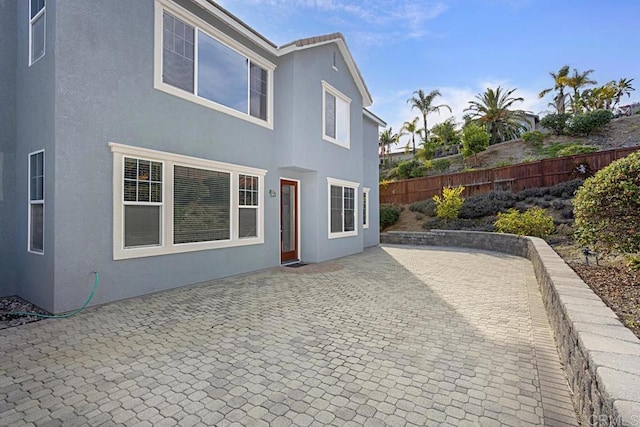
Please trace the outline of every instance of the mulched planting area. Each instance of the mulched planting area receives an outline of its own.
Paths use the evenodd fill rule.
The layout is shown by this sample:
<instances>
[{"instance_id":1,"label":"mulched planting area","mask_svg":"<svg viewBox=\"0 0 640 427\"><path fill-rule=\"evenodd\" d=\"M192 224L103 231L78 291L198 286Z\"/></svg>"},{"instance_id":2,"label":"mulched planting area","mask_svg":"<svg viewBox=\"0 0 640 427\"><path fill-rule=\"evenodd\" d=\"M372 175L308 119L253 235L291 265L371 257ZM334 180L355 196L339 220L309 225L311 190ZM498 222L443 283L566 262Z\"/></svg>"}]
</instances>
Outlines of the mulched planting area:
<instances>
[{"instance_id":1,"label":"mulched planting area","mask_svg":"<svg viewBox=\"0 0 640 427\"><path fill-rule=\"evenodd\" d=\"M48 314L47 312L32 304L18 297L13 296L9 297L0 298L0 329L4 329L38 321L43 319L37 316L19 315L9 314L16 312L32 312L44 314Z\"/></svg>"},{"instance_id":2,"label":"mulched planting area","mask_svg":"<svg viewBox=\"0 0 640 427\"><path fill-rule=\"evenodd\" d=\"M631 271L621 262L614 263L604 266L597 266L571 261L567 262L574 270L591 288L617 315L623 323L627 327L640 338L640 271Z\"/></svg>"}]
</instances>

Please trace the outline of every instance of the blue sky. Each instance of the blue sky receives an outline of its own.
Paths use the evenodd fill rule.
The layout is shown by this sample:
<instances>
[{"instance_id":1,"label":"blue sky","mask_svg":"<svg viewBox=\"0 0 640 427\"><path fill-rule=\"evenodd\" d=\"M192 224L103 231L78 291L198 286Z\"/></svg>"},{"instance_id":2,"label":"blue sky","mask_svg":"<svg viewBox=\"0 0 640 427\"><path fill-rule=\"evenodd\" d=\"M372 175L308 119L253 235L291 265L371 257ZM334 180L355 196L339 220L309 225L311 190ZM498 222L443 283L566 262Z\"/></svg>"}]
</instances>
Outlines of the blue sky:
<instances>
[{"instance_id":1,"label":"blue sky","mask_svg":"<svg viewBox=\"0 0 640 427\"><path fill-rule=\"evenodd\" d=\"M548 73L566 64L581 71L594 69L592 76L600 84L623 77L633 78L636 89L631 98L625 98L621 103L640 102L640 32L637 21L640 14L640 0L373 0L225 0L219 2L232 13L276 44L281 45L296 39L335 32L342 32L374 99L372 110L396 130L406 121L418 115L406 102L414 90L440 89L442 96L436 101L450 105L456 118L460 120L469 100L488 87L518 88L515 94L526 99L519 108L543 115L552 96L541 100L536 96L542 89L552 86L552 80ZM441 114L429 115L429 127L452 116L444 109Z\"/></svg>"}]
</instances>

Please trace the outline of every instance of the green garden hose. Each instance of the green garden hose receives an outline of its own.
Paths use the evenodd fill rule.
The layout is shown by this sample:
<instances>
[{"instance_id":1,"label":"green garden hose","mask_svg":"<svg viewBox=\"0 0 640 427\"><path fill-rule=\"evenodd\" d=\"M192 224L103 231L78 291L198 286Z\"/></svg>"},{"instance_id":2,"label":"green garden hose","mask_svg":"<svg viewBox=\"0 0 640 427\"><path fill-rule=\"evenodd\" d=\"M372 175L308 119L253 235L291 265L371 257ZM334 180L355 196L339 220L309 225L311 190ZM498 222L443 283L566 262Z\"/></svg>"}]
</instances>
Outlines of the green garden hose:
<instances>
[{"instance_id":1,"label":"green garden hose","mask_svg":"<svg viewBox=\"0 0 640 427\"><path fill-rule=\"evenodd\" d=\"M94 271L95 279L93 288L87 299L82 306L72 311L62 314L54 314L52 315L33 312L23 312L19 311L15 312L6 312L2 314L10 315L33 316L43 318L51 318L58 319L71 317L77 314L88 306L88 305L93 298L95 294L99 284L99 273L96 271Z\"/></svg>"}]
</instances>

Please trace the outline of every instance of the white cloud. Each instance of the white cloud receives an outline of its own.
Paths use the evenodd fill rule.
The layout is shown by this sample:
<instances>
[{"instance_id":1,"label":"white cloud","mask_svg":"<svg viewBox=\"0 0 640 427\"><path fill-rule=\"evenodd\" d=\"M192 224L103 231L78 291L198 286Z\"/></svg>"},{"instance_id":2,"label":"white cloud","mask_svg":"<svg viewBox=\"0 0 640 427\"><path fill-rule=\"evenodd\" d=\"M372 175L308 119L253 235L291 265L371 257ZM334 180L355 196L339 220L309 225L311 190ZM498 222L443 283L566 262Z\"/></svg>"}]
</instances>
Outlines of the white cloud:
<instances>
[{"instance_id":1,"label":"white cloud","mask_svg":"<svg viewBox=\"0 0 640 427\"><path fill-rule=\"evenodd\" d=\"M345 33L349 39L367 45L375 45L395 43L402 40L420 38L429 34L426 22L436 18L447 10L446 0L370 0L365 2L350 0L238 0L236 1L221 1L222 7L233 7L245 19L250 18L251 22L263 21L267 28L279 20L282 25L296 13L315 14L317 18L339 23L340 31ZM277 27L275 38L284 33L281 25ZM279 43L284 43L292 40L273 40ZM296 37L305 37L309 35L297 35Z\"/></svg>"}]
</instances>

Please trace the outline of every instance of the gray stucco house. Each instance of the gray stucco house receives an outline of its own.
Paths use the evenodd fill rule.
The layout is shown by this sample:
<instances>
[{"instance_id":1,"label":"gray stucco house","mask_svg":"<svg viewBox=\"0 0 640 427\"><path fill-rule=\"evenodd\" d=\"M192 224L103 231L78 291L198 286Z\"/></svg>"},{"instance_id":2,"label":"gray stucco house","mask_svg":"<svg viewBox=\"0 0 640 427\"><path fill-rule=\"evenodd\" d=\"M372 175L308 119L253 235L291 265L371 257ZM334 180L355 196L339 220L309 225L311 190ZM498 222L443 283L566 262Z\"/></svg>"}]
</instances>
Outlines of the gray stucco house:
<instances>
[{"instance_id":1,"label":"gray stucco house","mask_svg":"<svg viewBox=\"0 0 640 427\"><path fill-rule=\"evenodd\" d=\"M378 129L386 124L366 109L373 101L341 34L334 34L302 40L278 47L210 0L0 0L0 296L18 295L55 314L81 306L93 284L92 271L99 271L102 282L92 303L97 304L270 267L296 260L313 263L356 253L379 243L378 194Z\"/></svg>"}]
</instances>

